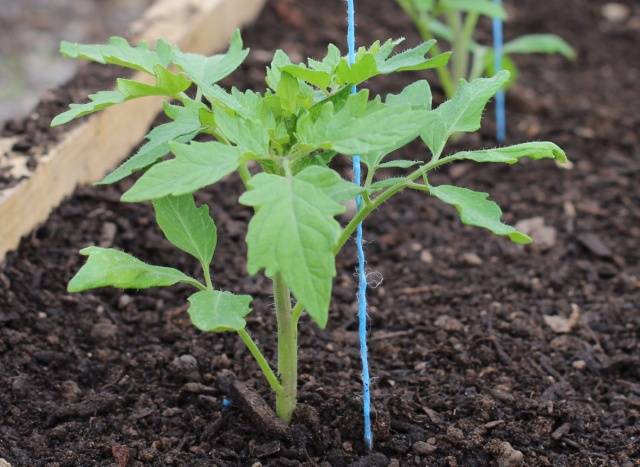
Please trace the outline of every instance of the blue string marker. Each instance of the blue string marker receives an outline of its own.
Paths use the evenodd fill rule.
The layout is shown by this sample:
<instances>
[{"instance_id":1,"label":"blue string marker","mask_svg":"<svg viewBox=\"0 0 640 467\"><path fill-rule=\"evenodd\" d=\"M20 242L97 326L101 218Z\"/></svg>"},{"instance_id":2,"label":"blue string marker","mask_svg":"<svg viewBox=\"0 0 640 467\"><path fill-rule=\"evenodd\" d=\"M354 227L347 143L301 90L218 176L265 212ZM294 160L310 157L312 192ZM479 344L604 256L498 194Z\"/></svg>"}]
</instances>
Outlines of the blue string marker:
<instances>
[{"instance_id":1,"label":"blue string marker","mask_svg":"<svg viewBox=\"0 0 640 467\"><path fill-rule=\"evenodd\" d=\"M373 440L371 424L371 404L367 338L367 302L366 298L367 282L363 244L363 235L362 222L357 227L356 238L358 262L358 328L362 369L363 401L364 439L366 445L369 450L372 448ZM355 60L355 0L347 0L347 9L348 25L347 36L349 64L353 64ZM353 160L354 183L361 186L361 171L360 156L354 155ZM360 210L362 206L362 196L356 196L356 209ZM352 94L357 92L356 86L352 86Z\"/></svg>"},{"instance_id":2,"label":"blue string marker","mask_svg":"<svg viewBox=\"0 0 640 467\"><path fill-rule=\"evenodd\" d=\"M501 89L496 95L495 103L496 121L496 135L498 142L503 143L506 137L506 121L505 98L505 92ZM496 74L502 69L503 53L503 24L502 19L495 17L492 20L493 29L494 55L495 62L494 64ZM494 0L495 4L502 5L502 0Z\"/></svg>"}]
</instances>

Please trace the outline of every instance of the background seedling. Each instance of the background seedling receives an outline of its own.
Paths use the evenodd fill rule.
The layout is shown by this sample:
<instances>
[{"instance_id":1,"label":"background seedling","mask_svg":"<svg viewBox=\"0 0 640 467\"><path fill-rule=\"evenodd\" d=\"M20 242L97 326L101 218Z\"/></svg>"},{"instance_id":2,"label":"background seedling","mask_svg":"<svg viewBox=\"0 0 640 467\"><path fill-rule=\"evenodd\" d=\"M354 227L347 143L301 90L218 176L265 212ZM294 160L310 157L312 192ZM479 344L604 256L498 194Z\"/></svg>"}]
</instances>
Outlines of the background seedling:
<instances>
[{"instance_id":1,"label":"background seedling","mask_svg":"<svg viewBox=\"0 0 640 467\"><path fill-rule=\"evenodd\" d=\"M506 19L507 15L503 7L491 0L396 0L412 21L424 40L437 39L449 43L453 54L450 66L438 68L437 72L442 87L448 99L453 96L461 79L473 80L483 76L492 76L495 70L493 48L474 42L474 34L480 16L494 17ZM511 78L507 83L507 87L517 80L518 69L510 56L516 54L542 53L547 54L559 54L569 59L575 59L576 53L567 42L557 35L544 33L520 36L504 44L502 63L502 68L511 72ZM432 51L439 54L439 49L435 46Z\"/></svg>"}]
</instances>

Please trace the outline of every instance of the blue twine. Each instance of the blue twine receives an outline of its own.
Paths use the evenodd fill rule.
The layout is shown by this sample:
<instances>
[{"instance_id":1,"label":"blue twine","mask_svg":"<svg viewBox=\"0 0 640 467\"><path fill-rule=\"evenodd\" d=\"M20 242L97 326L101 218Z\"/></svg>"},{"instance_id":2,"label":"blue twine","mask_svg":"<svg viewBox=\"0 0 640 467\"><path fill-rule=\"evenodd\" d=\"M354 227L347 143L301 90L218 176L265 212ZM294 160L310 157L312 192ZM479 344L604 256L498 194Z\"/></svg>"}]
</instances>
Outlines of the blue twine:
<instances>
[{"instance_id":1,"label":"blue twine","mask_svg":"<svg viewBox=\"0 0 640 467\"><path fill-rule=\"evenodd\" d=\"M363 247L363 235L362 222L357 227L356 237L358 264L358 328L362 369L363 401L364 435L364 440L368 449L372 448L373 440L371 424L371 404L367 338L367 302L366 298L367 280L365 266L365 257ZM347 9L348 25L347 36L349 64L353 64L355 60L355 11L354 0L347 0ZM361 186L361 169L360 156L356 155L353 158L354 183ZM361 210L363 200L361 196L356 196L356 209ZM352 94L358 91L354 85L351 90Z\"/></svg>"},{"instance_id":2,"label":"blue twine","mask_svg":"<svg viewBox=\"0 0 640 467\"><path fill-rule=\"evenodd\" d=\"M496 95L495 105L496 119L496 135L498 142L503 143L506 137L506 121L505 98L505 92L501 89ZM493 26L494 56L495 61L494 65L496 74L502 69L503 61L503 23L500 18L494 17L492 22ZM502 5L502 0L494 0L495 4Z\"/></svg>"},{"instance_id":3,"label":"blue twine","mask_svg":"<svg viewBox=\"0 0 640 467\"><path fill-rule=\"evenodd\" d=\"M232 406L232 402L230 399L224 398L223 399L222 404L222 408L223 410L227 410Z\"/></svg>"}]
</instances>

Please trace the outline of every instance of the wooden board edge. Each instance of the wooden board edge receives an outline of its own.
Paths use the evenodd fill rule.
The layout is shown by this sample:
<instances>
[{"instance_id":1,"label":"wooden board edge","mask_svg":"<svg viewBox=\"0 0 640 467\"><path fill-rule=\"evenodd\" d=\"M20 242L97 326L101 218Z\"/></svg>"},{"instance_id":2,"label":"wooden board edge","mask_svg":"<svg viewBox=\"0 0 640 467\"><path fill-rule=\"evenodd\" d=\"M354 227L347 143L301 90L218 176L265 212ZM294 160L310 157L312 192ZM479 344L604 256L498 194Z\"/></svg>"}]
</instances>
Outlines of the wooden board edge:
<instances>
[{"instance_id":1,"label":"wooden board edge","mask_svg":"<svg viewBox=\"0 0 640 467\"><path fill-rule=\"evenodd\" d=\"M162 98L143 98L110 108L96 114L71 130L39 160L39 164L31 176L0 195L0 262L8 252L17 247L22 237L30 232L39 224L46 220L52 210L79 185L97 181L124 159L143 138L162 105ZM159 0L143 18L137 35L140 39L151 41L160 38L179 43L183 50L202 53L211 53L225 48L232 33L236 28L253 20L261 10L265 0Z\"/></svg>"}]
</instances>

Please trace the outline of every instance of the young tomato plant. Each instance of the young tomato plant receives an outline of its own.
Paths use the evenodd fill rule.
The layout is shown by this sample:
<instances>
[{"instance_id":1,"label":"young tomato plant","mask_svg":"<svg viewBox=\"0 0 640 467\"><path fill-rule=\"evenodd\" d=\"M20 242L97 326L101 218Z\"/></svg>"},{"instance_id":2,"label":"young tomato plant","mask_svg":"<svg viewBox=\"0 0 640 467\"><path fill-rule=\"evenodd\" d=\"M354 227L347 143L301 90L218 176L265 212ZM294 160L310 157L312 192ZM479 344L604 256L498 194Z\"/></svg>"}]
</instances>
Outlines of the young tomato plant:
<instances>
[{"instance_id":1,"label":"young tomato plant","mask_svg":"<svg viewBox=\"0 0 640 467\"><path fill-rule=\"evenodd\" d=\"M472 39L480 16L505 19L507 15L503 7L492 0L395 0L410 18L424 40L435 38L446 41L450 44L453 55L450 66L437 69L438 76L442 87L447 97L451 99L461 78L471 80L484 76L493 75L495 71L493 49L479 44ZM507 84L508 87L517 79L517 68L509 55L534 53L559 54L572 60L576 57L575 52L567 42L553 34L531 34L519 37L504 44L503 68L511 71L511 78ZM439 53L438 47L434 47L432 51Z\"/></svg>"},{"instance_id":2,"label":"young tomato plant","mask_svg":"<svg viewBox=\"0 0 640 467\"><path fill-rule=\"evenodd\" d=\"M105 286L138 289L185 283L196 290L189 298L188 313L194 326L205 332L236 332L260 367L275 395L277 415L290 422L297 400L298 321L305 312L322 329L327 325L336 257L360 222L388 199L406 189L420 190L456 207L463 223L483 227L516 243L530 243L530 238L500 221L501 209L484 194L450 185L431 186L427 175L445 164L460 161L515 163L524 158L566 160L562 149L547 141L479 151L467 151L443 156L444 145L453 133L477 131L485 104L509 78L507 72L461 84L451 100L432 110L430 89L427 81L417 81L396 94L372 98L366 89L351 95L352 87L378 75L446 66L449 54L428 55L434 40L394 55L400 41L377 42L359 50L352 66L333 44L323 59L294 65L283 51L278 50L266 72L266 92L227 90L215 84L237 68L248 54L237 31L226 54L207 57L186 53L160 40L153 51L144 44L134 47L122 39L112 39L107 45L62 44L61 51L67 56L135 69L151 74L151 84L119 78L115 90L95 93L87 104L72 104L69 110L53 119L54 126L128 100L149 95L166 96L164 111L169 121L151 130L143 147L99 183L111 184L139 171L141 176L122 196L123 202L152 202L159 227L174 246L197 259L203 271L201 280L169 267L148 264L122 251L91 246L80 251L89 258L67 285L72 293ZM277 371L273 370L247 329L245 320L251 309L252 297L218 289L210 273L218 232L207 206L197 206L192 193L212 185L236 171L246 189L238 201L254 210L246 238L248 249L247 270L252 275L262 272L273 282L277 327ZM358 186L342 178L330 165L335 157L360 154L368 168L365 186ZM428 163L401 160L385 161L386 156L420 136L433 155ZM344 202L359 195L363 197L363 206L344 227L335 218L344 211ZM376 180L376 170L389 168L414 169L402 177ZM194 98L184 92L195 86Z\"/></svg>"}]
</instances>

